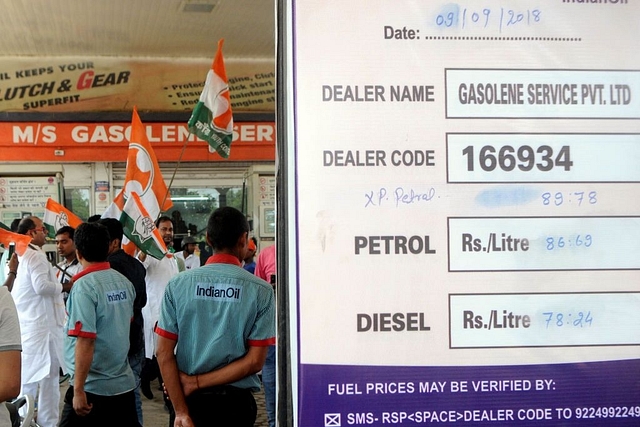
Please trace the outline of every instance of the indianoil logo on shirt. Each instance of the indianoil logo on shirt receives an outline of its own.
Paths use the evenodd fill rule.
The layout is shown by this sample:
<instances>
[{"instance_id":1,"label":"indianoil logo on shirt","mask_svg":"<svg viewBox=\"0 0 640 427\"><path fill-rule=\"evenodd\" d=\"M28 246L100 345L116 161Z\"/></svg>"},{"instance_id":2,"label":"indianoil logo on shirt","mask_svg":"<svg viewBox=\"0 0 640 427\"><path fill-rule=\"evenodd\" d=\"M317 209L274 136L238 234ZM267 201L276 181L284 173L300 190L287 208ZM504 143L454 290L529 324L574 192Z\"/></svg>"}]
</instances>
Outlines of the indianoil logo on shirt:
<instances>
[{"instance_id":1,"label":"indianoil logo on shirt","mask_svg":"<svg viewBox=\"0 0 640 427\"><path fill-rule=\"evenodd\" d=\"M127 293L127 291L123 289L124 290L117 290L109 291L105 293L107 301L108 304L112 304L125 302L128 298Z\"/></svg>"},{"instance_id":2,"label":"indianoil logo on shirt","mask_svg":"<svg viewBox=\"0 0 640 427\"><path fill-rule=\"evenodd\" d=\"M242 288L236 286L220 284L215 285L211 284L205 284L197 283L195 290L195 298L198 299L232 302L236 303L241 301L242 293Z\"/></svg>"}]
</instances>

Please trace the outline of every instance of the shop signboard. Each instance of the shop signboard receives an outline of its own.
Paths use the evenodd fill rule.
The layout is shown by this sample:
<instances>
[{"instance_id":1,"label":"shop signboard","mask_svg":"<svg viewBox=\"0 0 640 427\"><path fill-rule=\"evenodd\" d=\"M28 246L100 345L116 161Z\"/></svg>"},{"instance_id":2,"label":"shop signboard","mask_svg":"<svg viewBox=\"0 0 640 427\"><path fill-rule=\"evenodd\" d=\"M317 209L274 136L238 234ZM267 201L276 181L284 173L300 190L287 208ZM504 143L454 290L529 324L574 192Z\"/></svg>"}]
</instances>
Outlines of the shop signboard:
<instances>
[{"instance_id":1,"label":"shop signboard","mask_svg":"<svg viewBox=\"0 0 640 427\"><path fill-rule=\"evenodd\" d=\"M112 122L107 123L63 122L0 122L0 160L20 162L26 159L36 162L76 162L99 161L121 162L126 161L131 130L130 123ZM233 130L232 150L228 159L222 158L205 142L190 132L186 122L150 122L144 124L147 137L152 145L160 162L173 162L180 158L184 162L223 161L272 161L275 156L275 124L271 122L235 122Z\"/></svg>"},{"instance_id":2,"label":"shop signboard","mask_svg":"<svg viewBox=\"0 0 640 427\"><path fill-rule=\"evenodd\" d=\"M14 219L33 215L42 218L45 210L46 201L50 198L60 203L60 197L62 185L60 176L56 174L47 176L8 176L0 177L0 212L2 212L2 222L8 225Z\"/></svg>"}]
</instances>

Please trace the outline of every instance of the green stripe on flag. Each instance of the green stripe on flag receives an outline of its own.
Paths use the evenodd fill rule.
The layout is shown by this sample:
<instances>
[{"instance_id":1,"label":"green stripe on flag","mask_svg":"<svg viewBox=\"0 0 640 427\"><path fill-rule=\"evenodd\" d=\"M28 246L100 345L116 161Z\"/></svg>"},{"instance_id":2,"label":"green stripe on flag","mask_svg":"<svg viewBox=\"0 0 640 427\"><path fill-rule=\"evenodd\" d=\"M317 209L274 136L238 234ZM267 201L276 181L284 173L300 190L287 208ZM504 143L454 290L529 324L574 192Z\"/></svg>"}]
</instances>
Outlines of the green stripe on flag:
<instances>
[{"instance_id":1,"label":"green stripe on flag","mask_svg":"<svg viewBox=\"0 0 640 427\"><path fill-rule=\"evenodd\" d=\"M42 219L43 223L48 232L48 237L53 238L56 234L57 231L55 227L57 217L57 213L45 209L44 215Z\"/></svg>"},{"instance_id":2,"label":"green stripe on flag","mask_svg":"<svg viewBox=\"0 0 640 427\"><path fill-rule=\"evenodd\" d=\"M230 147L232 140L232 134L213 127L213 114L207 107L204 102L200 101L196 106L188 123L189 129L192 133L196 135L201 139L205 141L224 158L228 158L230 153Z\"/></svg>"},{"instance_id":3,"label":"green stripe on flag","mask_svg":"<svg viewBox=\"0 0 640 427\"><path fill-rule=\"evenodd\" d=\"M55 236L57 231L54 227L49 224L47 224L45 223L44 225L48 232L48 237L50 237L50 238Z\"/></svg>"},{"instance_id":4,"label":"green stripe on flag","mask_svg":"<svg viewBox=\"0 0 640 427\"><path fill-rule=\"evenodd\" d=\"M145 227L140 227L136 228L136 221L124 211L123 212L119 220L123 225L123 233L143 252L159 260L164 258L165 254L154 239L153 234L144 236L135 230ZM138 220L144 219L146 217L139 216Z\"/></svg>"}]
</instances>

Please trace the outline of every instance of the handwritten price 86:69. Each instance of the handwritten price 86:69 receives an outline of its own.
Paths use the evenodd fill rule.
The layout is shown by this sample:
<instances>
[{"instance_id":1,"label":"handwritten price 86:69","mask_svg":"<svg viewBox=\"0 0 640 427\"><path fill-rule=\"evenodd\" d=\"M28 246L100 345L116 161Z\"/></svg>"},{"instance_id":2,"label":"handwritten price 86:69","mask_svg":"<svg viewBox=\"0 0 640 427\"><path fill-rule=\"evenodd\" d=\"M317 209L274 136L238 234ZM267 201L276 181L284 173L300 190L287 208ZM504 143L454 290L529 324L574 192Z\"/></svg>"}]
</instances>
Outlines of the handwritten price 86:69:
<instances>
[{"instance_id":1,"label":"handwritten price 86:69","mask_svg":"<svg viewBox=\"0 0 640 427\"><path fill-rule=\"evenodd\" d=\"M578 234L574 237L570 237L566 238L561 236L557 238L553 237L547 237L546 242L547 244L546 249L550 251L557 249L560 249L574 247L582 247L589 248L593 243L593 239L591 235L587 234L583 236Z\"/></svg>"}]
</instances>

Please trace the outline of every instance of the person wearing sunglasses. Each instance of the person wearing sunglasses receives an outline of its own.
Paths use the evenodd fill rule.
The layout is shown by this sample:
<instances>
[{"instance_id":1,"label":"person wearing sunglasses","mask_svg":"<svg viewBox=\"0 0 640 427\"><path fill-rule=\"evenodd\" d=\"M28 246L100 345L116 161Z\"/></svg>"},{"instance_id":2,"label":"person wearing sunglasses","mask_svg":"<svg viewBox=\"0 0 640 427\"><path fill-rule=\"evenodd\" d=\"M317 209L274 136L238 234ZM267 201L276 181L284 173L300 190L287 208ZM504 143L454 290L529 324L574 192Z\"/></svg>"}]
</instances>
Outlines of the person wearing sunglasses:
<instances>
[{"instance_id":1,"label":"person wearing sunglasses","mask_svg":"<svg viewBox=\"0 0 640 427\"><path fill-rule=\"evenodd\" d=\"M68 292L71 288L73 281L63 284L56 280L55 272L41 247L46 243L47 230L40 218L33 216L20 220L17 233L30 236L32 240L24 254L19 256L20 272L14 284L12 292L19 318L22 342L22 379L21 394L29 394L38 400L37 423L43 427L54 427L58 424L60 395L59 380L60 367L66 373L63 357L63 336L64 308L63 291Z\"/></svg>"}]
</instances>

